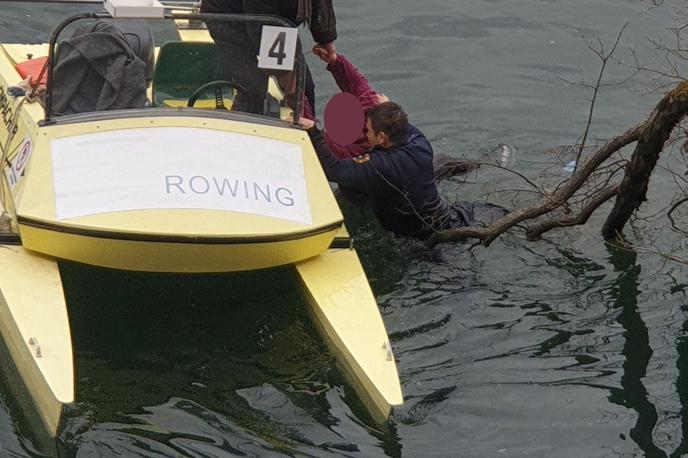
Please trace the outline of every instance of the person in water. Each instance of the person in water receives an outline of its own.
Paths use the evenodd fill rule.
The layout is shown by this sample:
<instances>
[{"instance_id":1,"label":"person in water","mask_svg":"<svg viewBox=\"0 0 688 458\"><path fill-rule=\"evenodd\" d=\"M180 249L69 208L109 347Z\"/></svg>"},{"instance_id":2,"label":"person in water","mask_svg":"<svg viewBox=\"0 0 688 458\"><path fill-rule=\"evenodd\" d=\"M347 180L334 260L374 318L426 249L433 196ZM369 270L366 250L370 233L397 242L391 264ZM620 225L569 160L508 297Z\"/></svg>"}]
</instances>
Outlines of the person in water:
<instances>
[{"instance_id":1,"label":"person in water","mask_svg":"<svg viewBox=\"0 0 688 458\"><path fill-rule=\"evenodd\" d=\"M317 46L313 46L313 53L323 61L327 63L327 69L332 75L336 83L342 92L352 94L359 102L362 110L366 111L381 103L390 101L386 95L375 90L368 80L356 66L343 55L336 52L329 53ZM438 181L449 177L467 173L480 167L474 162L458 160L447 155L442 154L434 156L433 164L435 177ZM362 125L360 136L353 142L348 144L342 144L332 139L326 130L322 132L325 140L332 151L338 158L355 158L366 152L371 146L364 132L364 125ZM361 200L361 193L356 193L349 189L342 188L343 193L348 200ZM313 113L306 104L304 116L315 121Z\"/></svg>"},{"instance_id":2,"label":"person in water","mask_svg":"<svg viewBox=\"0 0 688 458\"><path fill-rule=\"evenodd\" d=\"M207 21L208 29L220 52L220 71L223 77L240 85L246 90L245 94L238 95L233 110L255 113L262 113L268 86L268 77L271 73L257 67L256 57L259 51L262 26L255 24L240 24L232 27L222 22ZM202 0L200 13L240 14L238 13L279 16L286 19L297 25L307 23L319 52L330 55L336 52L335 42L337 38L336 17L332 0ZM305 90L306 100L309 111L314 112L314 84L307 68ZM290 75L280 74L284 87L290 88Z\"/></svg>"},{"instance_id":3,"label":"person in water","mask_svg":"<svg viewBox=\"0 0 688 458\"><path fill-rule=\"evenodd\" d=\"M409 123L407 115L398 104L387 101L367 109L365 130L367 141L372 147L366 152L355 158L339 158L333 152L321 131L313 120L304 117L300 118L300 124L306 128L328 180L365 193L376 217L384 228L400 235L426 240L436 231L474 224L477 209L489 211L491 217L501 216L506 213L505 209L489 204L458 202L451 204L439 195L436 185L433 167L433 150L431 144L419 129Z\"/></svg>"}]
</instances>

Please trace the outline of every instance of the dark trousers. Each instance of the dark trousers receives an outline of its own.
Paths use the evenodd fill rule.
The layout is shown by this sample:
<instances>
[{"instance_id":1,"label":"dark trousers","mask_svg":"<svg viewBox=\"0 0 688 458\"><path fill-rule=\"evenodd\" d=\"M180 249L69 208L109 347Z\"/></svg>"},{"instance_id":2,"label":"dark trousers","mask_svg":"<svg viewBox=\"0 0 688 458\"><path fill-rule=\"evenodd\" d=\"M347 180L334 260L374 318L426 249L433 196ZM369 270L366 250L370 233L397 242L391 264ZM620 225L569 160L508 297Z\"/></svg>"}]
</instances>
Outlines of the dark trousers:
<instances>
[{"instance_id":1,"label":"dark trousers","mask_svg":"<svg viewBox=\"0 0 688 458\"><path fill-rule=\"evenodd\" d=\"M236 27L231 27L226 24L213 23L209 22L207 27L218 49L218 78L236 83L245 89L245 94L238 93L232 110L260 114L266 114L265 103L268 87L268 76L279 73L274 71L267 71L258 67L257 57L259 50L262 26L251 24L236 24ZM309 103L314 114L315 91L314 84L310 70L306 64L305 95L306 103Z\"/></svg>"}]
</instances>

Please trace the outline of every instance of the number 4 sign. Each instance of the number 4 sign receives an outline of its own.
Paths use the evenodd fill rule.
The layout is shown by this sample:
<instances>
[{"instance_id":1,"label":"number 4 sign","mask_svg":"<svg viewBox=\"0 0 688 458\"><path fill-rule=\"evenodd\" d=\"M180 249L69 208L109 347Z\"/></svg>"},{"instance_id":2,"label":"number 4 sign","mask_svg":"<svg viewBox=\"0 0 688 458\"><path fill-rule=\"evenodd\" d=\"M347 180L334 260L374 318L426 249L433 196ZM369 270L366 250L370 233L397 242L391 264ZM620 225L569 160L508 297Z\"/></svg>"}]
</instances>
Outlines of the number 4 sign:
<instances>
[{"instance_id":1,"label":"number 4 sign","mask_svg":"<svg viewBox=\"0 0 688 458\"><path fill-rule=\"evenodd\" d=\"M271 26L264 25L262 32L259 57L258 58L258 67L265 69L288 70L293 70L297 43L298 31L296 28Z\"/></svg>"}]
</instances>

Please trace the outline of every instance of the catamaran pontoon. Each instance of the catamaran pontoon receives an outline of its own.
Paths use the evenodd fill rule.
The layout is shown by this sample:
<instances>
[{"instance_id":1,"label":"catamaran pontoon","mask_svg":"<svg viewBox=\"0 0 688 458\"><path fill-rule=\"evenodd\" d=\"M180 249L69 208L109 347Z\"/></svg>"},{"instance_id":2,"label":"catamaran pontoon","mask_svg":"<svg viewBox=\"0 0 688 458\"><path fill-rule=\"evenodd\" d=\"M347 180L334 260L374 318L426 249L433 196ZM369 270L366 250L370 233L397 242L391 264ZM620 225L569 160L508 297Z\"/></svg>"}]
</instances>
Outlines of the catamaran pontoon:
<instances>
[{"instance_id":1,"label":"catamaran pontoon","mask_svg":"<svg viewBox=\"0 0 688 458\"><path fill-rule=\"evenodd\" d=\"M392 406L402 404L399 378L385 328L361 265L343 224L343 218L306 133L285 121L291 111L300 112L303 97L291 97L291 108L272 77L262 114L247 114L227 109L241 89L225 75L218 75L218 50L205 25L228 28L260 26L261 49L258 64L290 79L285 92L302 93L305 66L294 28L281 18L199 14L169 10L154 0L107 0L106 12L77 14L60 23L48 44L33 45L4 43L0 47L0 145L4 173L1 200L9 219L9 232L2 234L0 257L0 333L49 433L56 434L63 406L74 401L74 372L70 326L58 266L59 259L124 270L186 273L243 271L292 264L299 274L319 325L357 391L377 419L386 419ZM151 17L174 24L180 38L154 49L146 36L120 27L129 44L139 48L139 56L124 56L140 67L142 54L155 57L143 103L121 109L78 109L70 100L68 114L56 109L58 95L75 76L109 78L127 71L127 65L114 58L88 62L87 72L66 74L62 64L103 37L100 30L80 34L74 31L83 22L110 21L119 27L124 16ZM39 97L41 79L46 81L45 96ZM30 76L34 86L17 86Z\"/></svg>"}]
</instances>

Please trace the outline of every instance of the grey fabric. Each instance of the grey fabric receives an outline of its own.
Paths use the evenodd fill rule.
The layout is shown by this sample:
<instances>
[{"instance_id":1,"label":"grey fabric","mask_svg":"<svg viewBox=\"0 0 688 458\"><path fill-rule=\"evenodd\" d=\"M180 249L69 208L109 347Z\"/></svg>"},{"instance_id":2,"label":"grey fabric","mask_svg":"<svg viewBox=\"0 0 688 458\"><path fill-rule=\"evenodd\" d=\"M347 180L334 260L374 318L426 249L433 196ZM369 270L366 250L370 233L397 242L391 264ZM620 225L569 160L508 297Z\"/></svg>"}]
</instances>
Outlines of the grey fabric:
<instances>
[{"instance_id":1,"label":"grey fabric","mask_svg":"<svg viewBox=\"0 0 688 458\"><path fill-rule=\"evenodd\" d=\"M444 154L435 154L433 158L433 167L436 181L440 181L451 177L468 173L479 168L481 164L467 160L462 160L456 159Z\"/></svg>"},{"instance_id":2,"label":"grey fabric","mask_svg":"<svg viewBox=\"0 0 688 458\"><path fill-rule=\"evenodd\" d=\"M312 14L312 2L309 0L299 0L298 4L296 22L299 23L304 22L309 26Z\"/></svg>"},{"instance_id":3,"label":"grey fabric","mask_svg":"<svg viewBox=\"0 0 688 458\"><path fill-rule=\"evenodd\" d=\"M146 82L149 86L153 78L155 62L155 44L152 31L146 20L142 19L117 19L115 22L116 25L122 32L135 53L146 65Z\"/></svg>"},{"instance_id":4,"label":"grey fabric","mask_svg":"<svg viewBox=\"0 0 688 458\"><path fill-rule=\"evenodd\" d=\"M110 22L98 21L77 30L70 38L59 43L57 60L53 73L53 114L66 114L117 109L144 107L146 102L146 64L137 56L122 32Z\"/></svg>"}]
</instances>

